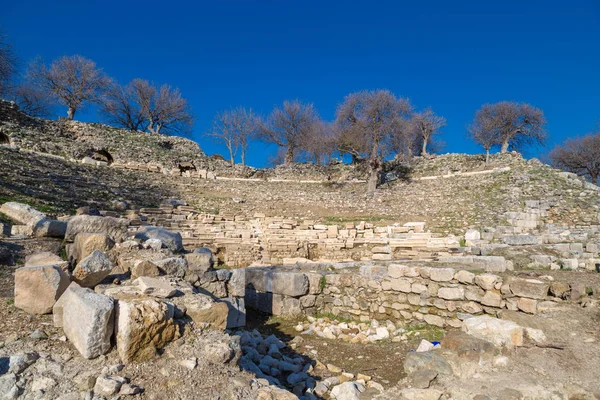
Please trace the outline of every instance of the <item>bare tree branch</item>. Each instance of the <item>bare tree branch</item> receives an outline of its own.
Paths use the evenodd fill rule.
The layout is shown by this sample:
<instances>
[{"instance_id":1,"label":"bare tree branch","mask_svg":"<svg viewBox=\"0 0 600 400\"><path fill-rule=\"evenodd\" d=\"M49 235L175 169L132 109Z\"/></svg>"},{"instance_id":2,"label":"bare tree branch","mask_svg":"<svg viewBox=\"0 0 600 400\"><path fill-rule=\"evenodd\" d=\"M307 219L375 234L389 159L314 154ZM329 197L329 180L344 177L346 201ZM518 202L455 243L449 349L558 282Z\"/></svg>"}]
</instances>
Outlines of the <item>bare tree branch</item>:
<instances>
[{"instance_id":1,"label":"bare tree branch","mask_svg":"<svg viewBox=\"0 0 600 400\"><path fill-rule=\"evenodd\" d=\"M600 130L582 137L568 139L562 145L558 145L549 153L549 157L553 166L588 178L592 183L597 184L600 173Z\"/></svg>"},{"instance_id":2,"label":"bare tree branch","mask_svg":"<svg viewBox=\"0 0 600 400\"><path fill-rule=\"evenodd\" d=\"M0 29L0 96L6 96L9 92L11 88L11 80L17 68L17 63L18 59L13 48L6 37Z\"/></svg>"}]
</instances>

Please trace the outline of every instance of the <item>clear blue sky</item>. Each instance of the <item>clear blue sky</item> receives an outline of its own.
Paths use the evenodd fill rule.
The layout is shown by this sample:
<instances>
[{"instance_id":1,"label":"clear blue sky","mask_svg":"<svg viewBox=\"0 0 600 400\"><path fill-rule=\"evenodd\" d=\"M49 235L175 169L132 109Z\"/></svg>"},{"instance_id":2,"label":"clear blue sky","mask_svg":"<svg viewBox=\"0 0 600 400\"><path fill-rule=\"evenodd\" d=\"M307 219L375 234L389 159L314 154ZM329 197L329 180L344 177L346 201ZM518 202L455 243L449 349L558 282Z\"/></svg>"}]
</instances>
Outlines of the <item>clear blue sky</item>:
<instances>
[{"instance_id":1,"label":"clear blue sky","mask_svg":"<svg viewBox=\"0 0 600 400\"><path fill-rule=\"evenodd\" d=\"M482 152L465 138L466 126L482 103L509 100L528 102L543 109L548 120L549 148L566 137L583 134L591 130L600 118L600 4L599 0L545 1L388 1L200 1L194 2L122 1L29 1L7 1L1 6L0 21L22 59L28 60L39 54L48 61L63 55L80 54L96 61L107 73L123 83L138 77L178 87L189 100L197 117L193 137L207 153L225 153L224 149L201 137L217 111L240 105L264 114L286 99L298 99L314 103L324 119L333 119L336 107L347 93L364 89L388 88L398 95L409 97L418 108L430 106L449 121L443 136L449 152ZM249 155L249 164L263 166L270 150L262 144L254 144ZM92 120L96 117L92 109L77 116L82 120Z\"/></svg>"}]
</instances>

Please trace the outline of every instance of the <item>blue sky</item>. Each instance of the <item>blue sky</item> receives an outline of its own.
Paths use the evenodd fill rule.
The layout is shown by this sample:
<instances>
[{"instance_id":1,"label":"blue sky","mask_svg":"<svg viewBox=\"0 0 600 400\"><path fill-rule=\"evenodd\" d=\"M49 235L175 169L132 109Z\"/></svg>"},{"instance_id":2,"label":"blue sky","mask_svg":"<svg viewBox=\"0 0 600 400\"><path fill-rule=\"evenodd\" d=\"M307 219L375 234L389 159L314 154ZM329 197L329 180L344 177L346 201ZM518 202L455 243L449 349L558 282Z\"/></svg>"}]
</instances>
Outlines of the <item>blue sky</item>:
<instances>
[{"instance_id":1,"label":"blue sky","mask_svg":"<svg viewBox=\"0 0 600 400\"><path fill-rule=\"evenodd\" d=\"M509 100L528 102L543 109L548 120L549 141L547 147L531 151L530 155L542 154L566 137L584 134L593 129L600 116L600 1L572 1L413 1L209 1L184 2L132 1L51 1L31 0L6 2L0 13L0 22L21 58L26 61L39 54L48 61L63 55L80 54L94 60L111 76L123 83L138 77L179 87L192 106L197 119L193 136L207 153L226 153L225 149L200 136L209 128L215 112L239 105L249 107L264 115L288 98L314 103L323 118L333 120L336 107L348 93L359 90L385 88L410 99L417 108L431 107L449 121L442 137L449 152L482 152L466 138L466 126L482 103ZM248 161L251 165L262 166L273 149L257 143L251 147ZM97 120L95 112L91 109L76 116L81 120Z\"/></svg>"}]
</instances>

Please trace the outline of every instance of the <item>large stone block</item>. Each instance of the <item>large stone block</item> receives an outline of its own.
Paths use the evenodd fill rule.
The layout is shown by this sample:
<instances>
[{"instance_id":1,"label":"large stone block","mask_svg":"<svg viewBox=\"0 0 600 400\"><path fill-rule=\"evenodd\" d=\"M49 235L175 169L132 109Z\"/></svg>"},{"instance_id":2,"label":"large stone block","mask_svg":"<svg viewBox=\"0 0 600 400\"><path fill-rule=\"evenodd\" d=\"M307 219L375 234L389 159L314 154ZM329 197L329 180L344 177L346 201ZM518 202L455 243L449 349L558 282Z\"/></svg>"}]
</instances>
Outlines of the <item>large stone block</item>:
<instances>
[{"instance_id":1,"label":"large stone block","mask_svg":"<svg viewBox=\"0 0 600 400\"><path fill-rule=\"evenodd\" d=\"M59 256L53 253L49 252L39 252L26 257L24 267L39 266L44 266L55 265L60 267L64 271L68 270L68 262L64 260Z\"/></svg>"},{"instance_id":2,"label":"large stone block","mask_svg":"<svg viewBox=\"0 0 600 400\"><path fill-rule=\"evenodd\" d=\"M308 293L309 284L308 279L303 273L283 272L273 272L272 277L271 292L288 296L296 297L304 295Z\"/></svg>"},{"instance_id":3,"label":"large stone block","mask_svg":"<svg viewBox=\"0 0 600 400\"><path fill-rule=\"evenodd\" d=\"M76 236L72 248L72 252L71 256L72 260L75 264L88 256L97 250L107 252L114 247L115 243L108 235L100 233L81 233Z\"/></svg>"},{"instance_id":4,"label":"large stone block","mask_svg":"<svg viewBox=\"0 0 600 400\"><path fill-rule=\"evenodd\" d=\"M549 283L534 279L515 278L510 281L509 285L511 292L517 296L530 298L533 299L545 299L548 293L550 287Z\"/></svg>"},{"instance_id":5,"label":"large stone block","mask_svg":"<svg viewBox=\"0 0 600 400\"><path fill-rule=\"evenodd\" d=\"M502 237L505 244L516 246L525 245L539 245L539 238L534 235L526 234L524 235L509 235Z\"/></svg>"},{"instance_id":6,"label":"large stone block","mask_svg":"<svg viewBox=\"0 0 600 400\"><path fill-rule=\"evenodd\" d=\"M238 269L233 269L231 272L231 277L227 283L227 287L229 295L235 297L239 297L243 298L245 296L246 278L245 269L240 268Z\"/></svg>"},{"instance_id":7,"label":"large stone block","mask_svg":"<svg viewBox=\"0 0 600 400\"><path fill-rule=\"evenodd\" d=\"M73 278L80 286L93 288L109 275L114 266L113 264L105 253L99 250L96 250L85 258L77 265L73 271Z\"/></svg>"},{"instance_id":8,"label":"large stone block","mask_svg":"<svg viewBox=\"0 0 600 400\"><path fill-rule=\"evenodd\" d=\"M175 252L181 252L184 250L182 237L179 232L172 232L167 230L163 228L157 227L147 226L142 228L135 234L135 238L140 240L145 241L149 239L156 239L160 240L164 243L166 247Z\"/></svg>"},{"instance_id":9,"label":"large stone block","mask_svg":"<svg viewBox=\"0 0 600 400\"><path fill-rule=\"evenodd\" d=\"M460 300L464 299L464 296L465 292L463 288L459 287L443 287L438 290L438 297L447 300Z\"/></svg>"},{"instance_id":10,"label":"large stone block","mask_svg":"<svg viewBox=\"0 0 600 400\"><path fill-rule=\"evenodd\" d=\"M63 221L54 220L48 219L42 219L33 224L32 228L34 236L41 237L64 238L67 228L67 222Z\"/></svg>"},{"instance_id":11,"label":"large stone block","mask_svg":"<svg viewBox=\"0 0 600 400\"><path fill-rule=\"evenodd\" d=\"M111 338L114 328L114 302L112 298L95 292L87 288L79 288L74 286L64 293L62 322L65 335L83 357L90 359L107 353L111 347Z\"/></svg>"},{"instance_id":12,"label":"large stone block","mask_svg":"<svg viewBox=\"0 0 600 400\"><path fill-rule=\"evenodd\" d=\"M228 305L229 309L226 328L229 329L243 327L246 325L246 314L245 299L237 297L228 297L228 298L221 299Z\"/></svg>"},{"instance_id":13,"label":"large stone block","mask_svg":"<svg viewBox=\"0 0 600 400\"><path fill-rule=\"evenodd\" d=\"M26 204L15 202L7 202L0 206L0 213L2 213L10 219L18 224L27 225L32 227L41 220L46 218L45 214Z\"/></svg>"},{"instance_id":14,"label":"large stone block","mask_svg":"<svg viewBox=\"0 0 600 400\"><path fill-rule=\"evenodd\" d=\"M53 306L69 285L69 276L59 267L55 265L48 265L44 266L38 266L24 267L20 268L15 271L15 294L14 305L19 308L31 314L45 314L51 312Z\"/></svg>"},{"instance_id":15,"label":"large stone block","mask_svg":"<svg viewBox=\"0 0 600 400\"><path fill-rule=\"evenodd\" d=\"M184 277L188 269L188 265L185 258L177 257L172 257L168 258L152 261L159 269L159 270L165 274L175 276L180 278Z\"/></svg>"},{"instance_id":16,"label":"large stone block","mask_svg":"<svg viewBox=\"0 0 600 400\"><path fill-rule=\"evenodd\" d=\"M463 331L478 338L489 341L497 346L509 348L523 345L523 328L517 324L511 321L503 320L484 315L475 317L467 318L463 323Z\"/></svg>"},{"instance_id":17,"label":"large stone block","mask_svg":"<svg viewBox=\"0 0 600 400\"><path fill-rule=\"evenodd\" d=\"M116 242L121 242L126 239L129 222L129 220L110 217L106 217L86 215L79 215L70 218L67 224L67 229L65 235L65 240L72 242L78 234L85 233L100 233L108 235L113 240Z\"/></svg>"},{"instance_id":18,"label":"large stone block","mask_svg":"<svg viewBox=\"0 0 600 400\"><path fill-rule=\"evenodd\" d=\"M186 313L196 324L206 324L215 329L226 329L229 311L229 308L226 302L216 302L206 295L200 294L196 294L194 295L189 295L184 297L184 304L187 310Z\"/></svg>"},{"instance_id":19,"label":"large stone block","mask_svg":"<svg viewBox=\"0 0 600 400\"><path fill-rule=\"evenodd\" d=\"M70 297L64 294L70 291L81 289L81 287L75 282L71 282L71 283L55 303L52 309L53 319L53 323L55 327L59 328L63 328L63 317L64 305L65 301Z\"/></svg>"},{"instance_id":20,"label":"large stone block","mask_svg":"<svg viewBox=\"0 0 600 400\"><path fill-rule=\"evenodd\" d=\"M201 275L208 271L212 268L214 263L213 256L212 252L207 248L196 249L194 253L185 254L184 257L187 262L189 270L197 274L197 275ZM196 252L196 250L200 250L203 249L207 251Z\"/></svg>"},{"instance_id":21,"label":"large stone block","mask_svg":"<svg viewBox=\"0 0 600 400\"><path fill-rule=\"evenodd\" d=\"M116 325L115 329L117 345L117 350L121 359L125 363L148 360L156 355L156 350L162 348L179 336L178 326L173 322L173 310L164 303L151 299L138 299L131 301L118 300L116 310Z\"/></svg>"}]
</instances>

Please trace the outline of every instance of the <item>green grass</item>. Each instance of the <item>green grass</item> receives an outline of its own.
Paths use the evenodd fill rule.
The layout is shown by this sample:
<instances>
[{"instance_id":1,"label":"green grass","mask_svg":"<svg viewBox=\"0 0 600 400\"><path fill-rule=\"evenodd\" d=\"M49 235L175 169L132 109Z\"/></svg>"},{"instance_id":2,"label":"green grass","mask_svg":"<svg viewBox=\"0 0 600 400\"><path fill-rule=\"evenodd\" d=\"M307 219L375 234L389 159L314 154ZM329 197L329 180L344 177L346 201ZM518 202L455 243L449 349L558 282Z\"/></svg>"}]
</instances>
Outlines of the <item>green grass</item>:
<instances>
[{"instance_id":1,"label":"green grass","mask_svg":"<svg viewBox=\"0 0 600 400\"><path fill-rule=\"evenodd\" d=\"M405 328L407 335L416 336L423 339L427 340L431 342L436 341L440 341L444 337L446 332L441 328L421 323L413 323L406 326Z\"/></svg>"},{"instance_id":2,"label":"green grass","mask_svg":"<svg viewBox=\"0 0 600 400\"><path fill-rule=\"evenodd\" d=\"M318 319L321 318L327 318L334 321L349 323L352 322L357 322L351 319L340 316L339 316L329 312L319 312L315 314L314 313L313 317Z\"/></svg>"}]
</instances>

